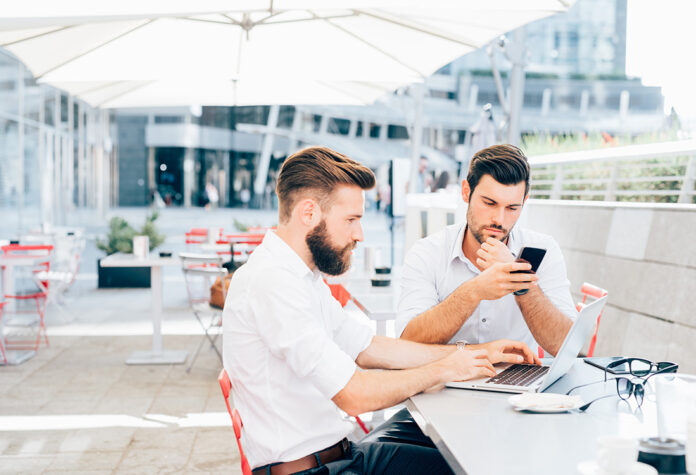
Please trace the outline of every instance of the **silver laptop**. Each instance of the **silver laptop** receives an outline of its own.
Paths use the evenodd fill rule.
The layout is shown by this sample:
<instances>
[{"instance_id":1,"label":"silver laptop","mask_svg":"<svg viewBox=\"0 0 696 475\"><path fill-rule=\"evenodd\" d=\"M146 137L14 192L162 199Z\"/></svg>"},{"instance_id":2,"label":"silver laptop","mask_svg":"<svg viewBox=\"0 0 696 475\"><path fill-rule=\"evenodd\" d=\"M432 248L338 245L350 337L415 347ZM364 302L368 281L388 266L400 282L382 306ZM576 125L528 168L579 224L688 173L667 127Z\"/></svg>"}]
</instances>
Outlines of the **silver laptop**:
<instances>
[{"instance_id":1,"label":"silver laptop","mask_svg":"<svg viewBox=\"0 0 696 475\"><path fill-rule=\"evenodd\" d=\"M527 392L542 392L568 372L593 329L594 323L604 307L607 297L605 296L584 307L580 312L564 341L558 353L550 366L540 366L525 364L508 364L496 365L497 375L491 378L482 378L459 382L450 382L445 386L457 388L518 393Z\"/></svg>"}]
</instances>

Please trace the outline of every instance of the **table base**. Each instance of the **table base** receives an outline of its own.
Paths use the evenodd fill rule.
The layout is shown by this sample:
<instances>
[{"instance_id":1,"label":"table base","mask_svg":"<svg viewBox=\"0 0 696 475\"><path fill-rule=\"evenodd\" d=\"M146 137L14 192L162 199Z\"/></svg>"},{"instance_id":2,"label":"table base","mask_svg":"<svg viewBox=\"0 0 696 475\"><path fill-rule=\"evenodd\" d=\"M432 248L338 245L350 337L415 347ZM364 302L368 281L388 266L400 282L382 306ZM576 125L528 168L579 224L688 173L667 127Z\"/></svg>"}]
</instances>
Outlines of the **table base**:
<instances>
[{"instance_id":1,"label":"table base","mask_svg":"<svg viewBox=\"0 0 696 475\"><path fill-rule=\"evenodd\" d=\"M157 353L150 351L134 351L126 361L126 364L131 365L146 365L169 364L182 364L187 360L188 351L184 350L164 350L164 351Z\"/></svg>"}]
</instances>

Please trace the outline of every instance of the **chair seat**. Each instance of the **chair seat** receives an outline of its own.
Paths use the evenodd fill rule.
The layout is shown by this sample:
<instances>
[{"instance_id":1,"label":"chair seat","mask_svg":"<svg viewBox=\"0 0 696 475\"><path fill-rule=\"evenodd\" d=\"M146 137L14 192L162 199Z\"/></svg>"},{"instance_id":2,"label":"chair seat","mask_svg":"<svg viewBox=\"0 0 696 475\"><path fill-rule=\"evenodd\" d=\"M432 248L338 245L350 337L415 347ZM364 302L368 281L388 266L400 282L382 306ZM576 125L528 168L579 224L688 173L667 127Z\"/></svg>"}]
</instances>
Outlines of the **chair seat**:
<instances>
[{"instance_id":1,"label":"chair seat","mask_svg":"<svg viewBox=\"0 0 696 475\"><path fill-rule=\"evenodd\" d=\"M221 313L223 310L212 306L207 302L200 302L192 305L193 310L200 314L208 314L212 315Z\"/></svg>"},{"instance_id":2,"label":"chair seat","mask_svg":"<svg viewBox=\"0 0 696 475\"><path fill-rule=\"evenodd\" d=\"M40 319L39 315L31 314L13 314L11 317L7 317L4 322L4 325L10 327L32 327L40 323Z\"/></svg>"},{"instance_id":3,"label":"chair seat","mask_svg":"<svg viewBox=\"0 0 696 475\"><path fill-rule=\"evenodd\" d=\"M41 281L43 281L69 283L71 282L73 277L72 273L68 272L54 271L42 271L35 274L35 278Z\"/></svg>"}]
</instances>

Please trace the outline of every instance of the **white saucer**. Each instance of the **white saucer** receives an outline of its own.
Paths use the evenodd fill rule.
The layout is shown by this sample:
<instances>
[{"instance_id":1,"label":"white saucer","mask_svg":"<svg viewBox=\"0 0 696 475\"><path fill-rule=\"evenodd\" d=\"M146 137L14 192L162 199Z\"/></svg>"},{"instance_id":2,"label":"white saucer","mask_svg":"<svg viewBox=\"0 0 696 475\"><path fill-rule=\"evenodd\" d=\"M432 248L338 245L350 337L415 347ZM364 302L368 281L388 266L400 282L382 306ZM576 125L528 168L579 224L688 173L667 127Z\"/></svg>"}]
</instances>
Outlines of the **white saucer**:
<instances>
[{"instance_id":1,"label":"white saucer","mask_svg":"<svg viewBox=\"0 0 696 475\"><path fill-rule=\"evenodd\" d=\"M600 467L595 460L588 460L578 464L577 469L578 473L582 475L658 475L658 471L653 467L644 463L638 462L636 460L632 466L628 467L622 472L607 472Z\"/></svg>"},{"instance_id":2,"label":"white saucer","mask_svg":"<svg viewBox=\"0 0 696 475\"><path fill-rule=\"evenodd\" d=\"M522 411L540 413L563 413L578 408L583 405L583 401L580 397L546 393L524 393L511 396L507 399L516 411Z\"/></svg>"}]
</instances>

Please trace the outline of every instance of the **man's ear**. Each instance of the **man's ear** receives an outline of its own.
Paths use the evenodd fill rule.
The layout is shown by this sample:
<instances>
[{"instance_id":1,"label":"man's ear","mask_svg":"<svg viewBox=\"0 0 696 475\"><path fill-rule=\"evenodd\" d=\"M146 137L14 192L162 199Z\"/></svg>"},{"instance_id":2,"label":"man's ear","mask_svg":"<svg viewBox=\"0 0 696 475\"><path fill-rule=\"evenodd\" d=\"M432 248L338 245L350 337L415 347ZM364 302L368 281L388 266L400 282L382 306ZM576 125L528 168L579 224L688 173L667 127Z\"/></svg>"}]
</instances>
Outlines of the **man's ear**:
<instances>
[{"instance_id":1,"label":"man's ear","mask_svg":"<svg viewBox=\"0 0 696 475\"><path fill-rule=\"evenodd\" d=\"M464 201L464 202L468 204L470 199L470 187L468 182L465 178L462 182L461 193L462 191L462 197Z\"/></svg>"},{"instance_id":2,"label":"man's ear","mask_svg":"<svg viewBox=\"0 0 696 475\"><path fill-rule=\"evenodd\" d=\"M306 226L312 228L319 224L321 221L321 210L318 202L310 198L307 198L300 200L296 206L296 211L301 222Z\"/></svg>"}]
</instances>

